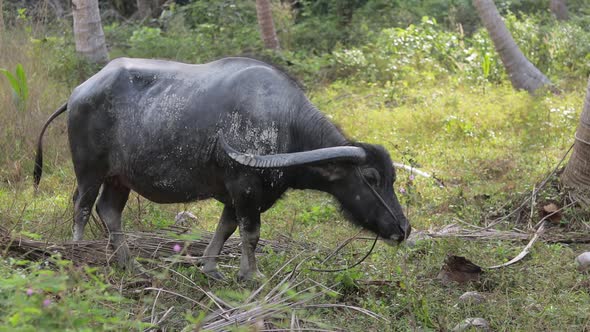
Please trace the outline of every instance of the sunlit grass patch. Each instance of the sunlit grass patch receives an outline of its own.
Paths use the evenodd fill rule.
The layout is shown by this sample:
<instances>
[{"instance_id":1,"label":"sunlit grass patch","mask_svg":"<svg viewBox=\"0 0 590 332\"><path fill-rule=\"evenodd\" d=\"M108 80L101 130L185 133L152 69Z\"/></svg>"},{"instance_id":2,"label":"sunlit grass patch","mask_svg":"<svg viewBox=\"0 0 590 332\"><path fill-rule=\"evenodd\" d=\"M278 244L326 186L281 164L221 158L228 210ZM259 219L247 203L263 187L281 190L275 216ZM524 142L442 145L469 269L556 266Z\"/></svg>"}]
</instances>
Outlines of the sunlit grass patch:
<instances>
[{"instance_id":1,"label":"sunlit grass patch","mask_svg":"<svg viewBox=\"0 0 590 332\"><path fill-rule=\"evenodd\" d=\"M470 241L458 239L424 239L411 246L389 247L379 241L372 255L358 267L337 273L314 272L310 268L342 268L354 264L370 249L372 234L364 233L333 257L323 262L335 248L359 231L342 216L335 198L313 191L290 191L269 210L262 214L261 237L278 241L303 243L303 249L268 250L257 257L261 271L269 278L290 259L300 254L302 258L287 265L286 270L298 268L302 276L338 292L324 297L320 301L360 306L390 319L387 323L361 317L353 311L342 308L335 310L319 309L305 313L303 318L353 330L448 330L467 317L479 316L489 320L494 330L582 330L589 327L590 291L587 275L575 271L574 257L590 247L537 243L525 260L509 268L484 272L480 283L445 286L436 278L447 255L461 255L484 267L507 262L521 251L524 244L516 241ZM453 223L483 224L488 215L525 195L555 166L572 142L582 104L585 81L567 88L560 95L542 94L534 96L514 91L508 84L468 86L464 80L414 77L411 84L401 82L379 85L353 81L339 81L311 92L311 100L352 139L384 145L395 161L414 166L435 176L444 184L399 170L395 190L415 230L435 229ZM36 135L45 118L53 110L47 107L65 100L67 92L47 78L46 69L25 54L21 60L36 79L31 81L31 112L18 120L13 108L0 111L4 139L0 145L0 221L16 235L59 242L71 239L75 177L69 160L64 118L58 119L47 134L44 175L38 192L34 192L31 173ZM157 296L157 291L119 293L134 277L113 267L105 268L106 274L83 271L69 267L54 269L48 280L62 288L43 291L51 295L57 310L50 316L69 324L79 323L67 320L77 309L106 304L100 311L90 308L83 320L99 315L120 319L123 328L141 326L154 312L161 314L174 306L168 326L172 329L198 325L204 311L193 302L172 294ZM251 288L235 281L240 257L235 257L223 263L222 269L230 281L220 283L207 279L196 265L165 262L142 262L154 269L157 285L213 307L196 287L206 289L232 305L238 305L251 294ZM187 204L156 205L132 192L123 215L125 229L149 231L173 226L176 213L187 210L198 218L188 227L210 230L215 229L223 208L221 203L211 200ZM2 319L14 317L11 305L35 315L30 323L47 317L41 299L31 302L25 287L47 267L31 264L24 268L3 260L0 266L6 292L0 293ZM461 304L457 298L464 292L474 290L483 293L487 300L482 304ZM90 221L85 238L94 239L106 236L101 226ZM0 88L0 102L11 107L10 95ZM510 228L514 225L500 224L499 228ZM22 327L30 321L20 320ZM29 281L18 279L23 274Z\"/></svg>"}]
</instances>

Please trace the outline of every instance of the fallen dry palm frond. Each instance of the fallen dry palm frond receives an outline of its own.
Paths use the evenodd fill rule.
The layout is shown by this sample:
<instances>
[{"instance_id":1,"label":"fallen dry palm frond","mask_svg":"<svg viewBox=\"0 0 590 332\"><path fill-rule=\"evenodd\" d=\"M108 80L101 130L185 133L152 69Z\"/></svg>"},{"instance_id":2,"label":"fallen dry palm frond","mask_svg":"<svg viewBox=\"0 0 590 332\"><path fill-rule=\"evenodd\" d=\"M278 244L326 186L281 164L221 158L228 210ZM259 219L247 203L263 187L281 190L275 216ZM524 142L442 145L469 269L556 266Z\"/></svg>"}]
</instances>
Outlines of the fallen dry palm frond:
<instances>
[{"instance_id":1,"label":"fallen dry palm frond","mask_svg":"<svg viewBox=\"0 0 590 332\"><path fill-rule=\"evenodd\" d=\"M161 259L176 255L178 263L195 263L193 257L201 257L213 234L206 231L196 231L181 227L171 227L151 232L127 232L126 236L129 247L134 256L146 259ZM14 235L7 229L0 225L0 250L4 253L16 253L33 260L42 259L57 253L61 254L62 258L70 260L77 264L85 264L98 266L108 264L114 257L112 249L107 239L59 243L33 240L21 235ZM241 242L239 238L231 237L226 243L220 257L220 259L237 256L241 251ZM276 251L282 251L293 247L294 243L272 241L261 239L257 250L263 252L265 247L269 247ZM179 256L173 249L177 243L182 249Z\"/></svg>"},{"instance_id":2,"label":"fallen dry palm frond","mask_svg":"<svg viewBox=\"0 0 590 332\"><path fill-rule=\"evenodd\" d=\"M218 309L206 316L202 322L200 328L207 331L226 331L232 327L241 326L253 326L255 330L274 331L305 331L309 330L318 331L327 331L342 330L332 327L326 330L322 323L304 319L306 310L321 308L344 309L358 312L377 320L388 322L387 319L367 309L341 304L319 303L320 298L325 297L330 293L338 294L330 288L310 279L296 280L300 276L297 271L298 267L306 261L305 257L297 266L269 290L265 290L271 280L278 277L279 272L285 269L292 259L282 266L271 278L257 289L241 304L237 306L233 306L224 302L213 300Z\"/></svg>"},{"instance_id":3,"label":"fallen dry palm frond","mask_svg":"<svg viewBox=\"0 0 590 332\"><path fill-rule=\"evenodd\" d=\"M334 303L327 303L323 301L340 294L329 287L309 278L303 278L299 268L306 263L310 257L300 253L283 264L274 274L248 295L239 300L224 300L212 290L203 288L191 281L192 287L196 292L182 293L174 290L155 287L142 288L140 292L152 292L156 295L153 304L147 310L152 314L145 320L155 324L147 330L166 329L165 318L174 307L155 309L159 297L167 295L169 304L170 296L174 297L181 302L187 302L192 306L204 313L203 319L193 329L199 331L225 331L240 327L255 331L345 331L332 326L326 327L325 323L318 320L316 313L318 309L329 310L344 310L357 312L385 323L390 322L385 318L369 310L349 305Z\"/></svg>"},{"instance_id":4,"label":"fallen dry palm frond","mask_svg":"<svg viewBox=\"0 0 590 332\"><path fill-rule=\"evenodd\" d=\"M417 231L412 234L418 239L429 238L461 238L471 240L500 240L527 241L531 239L532 234L519 231L509 231L481 228L483 229L469 229L460 227L455 224L451 224L437 230ZM539 240L550 243L590 243L590 233L584 232L546 232L539 235Z\"/></svg>"}]
</instances>

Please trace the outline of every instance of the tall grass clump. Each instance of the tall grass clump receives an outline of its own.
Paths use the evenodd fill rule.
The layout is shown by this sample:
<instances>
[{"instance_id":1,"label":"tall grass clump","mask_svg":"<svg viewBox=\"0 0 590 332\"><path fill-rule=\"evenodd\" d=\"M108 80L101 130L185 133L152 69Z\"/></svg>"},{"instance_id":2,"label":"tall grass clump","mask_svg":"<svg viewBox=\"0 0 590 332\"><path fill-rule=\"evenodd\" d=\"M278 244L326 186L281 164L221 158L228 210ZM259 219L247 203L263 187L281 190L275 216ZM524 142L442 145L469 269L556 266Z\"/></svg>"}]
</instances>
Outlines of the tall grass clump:
<instances>
[{"instance_id":1,"label":"tall grass clump","mask_svg":"<svg viewBox=\"0 0 590 332\"><path fill-rule=\"evenodd\" d=\"M45 53L36 52L34 47L30 40L30 33L24 30L11 30L11 38L4 38L2 47L0 49L0 62L4 68L15 68L19 65L27 76L26 91L26 99L14 103L13 88L6 79L0 79L0 143L0 182L16 183L27 177L27 170L32 169L33 153L38 134L51 109L67 99L67 91L64 86L55 82L42 58ZM46 143L55 156L63 155L66 151L63 147L65 142L64 129L64 124L60 123L46 138ZM59 157L53 157L58 159L62 163L63 159Z\"/></svg>"}]
</instances>

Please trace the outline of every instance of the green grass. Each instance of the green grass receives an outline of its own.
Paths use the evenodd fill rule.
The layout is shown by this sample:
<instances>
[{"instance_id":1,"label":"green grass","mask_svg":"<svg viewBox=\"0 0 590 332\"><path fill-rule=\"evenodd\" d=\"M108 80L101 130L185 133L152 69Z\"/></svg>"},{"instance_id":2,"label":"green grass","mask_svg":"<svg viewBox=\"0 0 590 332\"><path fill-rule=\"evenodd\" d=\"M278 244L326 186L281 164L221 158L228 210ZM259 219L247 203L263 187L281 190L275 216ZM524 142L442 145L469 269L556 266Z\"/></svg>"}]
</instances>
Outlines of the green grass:
<instances>
[{"instance_id":1,"label":"green grass","mask_svg":"<svg viewBox=\"0 0 590 332\"><path fill-rule=\"evenodd\" d=\"M590 328L590 283L587 276L575 270L574 257L590 246L536 243L529 257L512 267L484 272L481 282L465 285L443 286L436 278L447 254L461 255L484 267L506 262L519 253L525 243L506 241L470 241L458 239L422 240L414 246L389 247L379 242L373 254L357 268L337 273L310 272L309 267L335 268L354 263L369 249L370 241L354 241L327 264L320 264L327 254L358 231L345 220L331 196L314 191L290 191L262 216L262 237L271 240L288 236L294 241L307 244L307 251L268 252L258 256L260 270L269 278L289 260L295 258L264 291L263 295L304 258L308 260L301 267L301 288L312 284L311 280L333 288L339 294L322 297L318 302L344 304L365 308L387 318L388 322L375 320L350 309L316 309L296 312L300 318L353 331L449 330L467 317L485 317L497 331L579 331ZM571 82L561 95L541 94L535 97L514 90L508 85L475 85L452 75L441 80L428 79L414 85L402 82L380 85L351 81L338 81L308 92L313 102L353 139L385 145L395 161L416 165L444 181L446 187L440 188L433 181L419 177L410 181L410 174L400 169L395 187L415 230L438 228L460 220L479 225L489 213L518 200L551 171L571 144L584 97L586 79ZM125 287L134 277L111 268L91 269L76 267L56 257L45 262L25 262L0 251L0 331L31 331L35 327L47 330L140 330L150 319L152 308L157 313L175 307L165 323L170 330L193 329L202 319L202 309L182 297ZM76 183L68 154L64 118L55 121L45 137L45 170L39 192L33 192L32 171L35 140L42 124L55 106L67 99L68 89L54 80L39 55L44 53L27 42L28 38L12 38L4 43L0 56L2 65L12 69L19 60L27 72L30 93L27 112L17 112L8 84L0 83L0 222L16 234L59 242L71 238L72 208L71 195ZM187 210L198 216L197 227L214 231L223 206L216 201L165 205L154 204L132 193L123 215L127 230L151 230L171 225L177 212ZM207 281L196 267L161 263L155 269L155 284L211 306L196 285L227 301L238 305L248 297L253 287L235 282L219 283ZM469 290L481 291L488 298L484 304L460 304L457 297ZM239 261L235 258L221 268L229 277L235 278ZM86 238L103 237L98 225L89 222ZM27 288L35 288L35 295L26 295ZM50 306L42 306L45 298L52 301ZM71 60L57 63L66 68ZM513 225L498 226L509 230ZM288 318L281 323L289 327Z\"/></svg>"},{"instance_id":2,"label":"green grass","mask_svg":"<svg viewBox=\"0 0 590 332\"><path fill-rule=\"evenodd\" d=\"M399 171L396 190L404 186L408 194L400 195L415 229L446 226L457 218L478 225L488 212L532 189L533 185L555 166L571 143L583 99L582 86L559 96L547 95L535 98L505 86L487 86L485 91L453 83L408 88L404 91L338 82L311 93L313 101L354 139L383 144L397 161L420 165L423 170L434 173L445 182L446 188L439 188L430 180L419 177L410 182L408 172ZM426 330L443 330L451 328L467 317L484 317L495 330L580 330L590 327L590 288L587 276L576 271L573 258L589 246L536 243L529 257L513 267L485 272L480 283L444 287L436 278L447 254L463 255L484 267L508 261L518 253L524 244L510 241L471 241L449 239L419 241L414 247L391 248L379 243L373 255L359 267L340 273L317 273L306 269L322 260L327 251L309 251L309 265L303 265L304 276L322 284L334 286L339 295L325 298L323 302L340 303L362 307L388 318L389 322L380 322L347 309L318 309L302 314L309 319L352 330L410 330L420 327ZM43 178L39 193L34 194L29 174L16 184L3 183L0 187L0 216L4 223L15 227L16 231L50 240L64 240L69 237L71 222L71 194L75 180L69 164L62 170L54 164ZM262 217L262 238L274 239L286 235L313 248L333 248L357 232L340 214L332 198L322 193L307 191L291 191ZM20 271L5 260L0 267L5 280L25 277L3 300L3 324L25 327L40 315L46 319L63 319L61 327L75 326L74 316L63 314L76 303L95 300L73 289L90 287L96 281L116 290L114 281L128 276L106 270L92 277L71 277L68 271L57 271L69 288L49 292L62 294L54 304L59 313L46 313L35 300L21 294L24 286L34 284L41 267ZM198 227L213 230L223 207L218 202L208 201L185 205L158 205L132 195L124 214L127 229L152 229L170 225L178 211L189 210L199 218ZM229 285L209 283L195 267L173 267L178 271L222 298L240 302L251 289L232 280ZM199 310L181 299L166 295L157 306L161 309L174 305L178 308L168 323L176 329L198 322ZM126 324L140 324L142 310L152 305L155 293L147 293L138 298L117 296L117 306L126 308ZM297 252L278 252L258 256L260 269L269 277ZM358 260L371 244L367 241L353 242L334 262L336 267ZM160 283L184 295L200 299L201 295L172 277L171 272L163 269ZM468 289L485 293L487 300L484 304L459 304L458 297ZM11 304L37 308L24 314L29 320L15 321L8 311ZM121 317L115 307L107 305L94 314ZM391 94L408 101L401 104L391 103ZM235 278L236 268L223 267L224 272ZM101 236L96 228L87 232L89 236ZM375 280L384 281L379 287L366 282Z\"/></svg>"}]
</instances>

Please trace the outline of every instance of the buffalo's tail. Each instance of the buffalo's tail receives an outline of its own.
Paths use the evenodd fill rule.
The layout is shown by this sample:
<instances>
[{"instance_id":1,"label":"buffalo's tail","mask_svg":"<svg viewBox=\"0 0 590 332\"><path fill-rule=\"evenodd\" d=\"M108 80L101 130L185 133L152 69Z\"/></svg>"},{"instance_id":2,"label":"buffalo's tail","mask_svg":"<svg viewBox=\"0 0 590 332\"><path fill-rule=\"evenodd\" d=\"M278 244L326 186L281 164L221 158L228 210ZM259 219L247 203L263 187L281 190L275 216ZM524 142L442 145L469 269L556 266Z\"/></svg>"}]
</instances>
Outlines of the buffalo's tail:
<instances>
[{"instance_id":1,"label":"buffalo's tail","mask_svg":"<svg viewBox=\"0 0 590 332\"><path fill-rule=\"evenodd\" d=\"M52 121L61 114L67 110L67 101L57 109L49 118L44 125L39 136L37 144L37 151L35 161L34 174L34 185L36 191L37 189L42 175L43 153L42 144L43 136L47 128Z\"/></svg>"}]
</instances>

